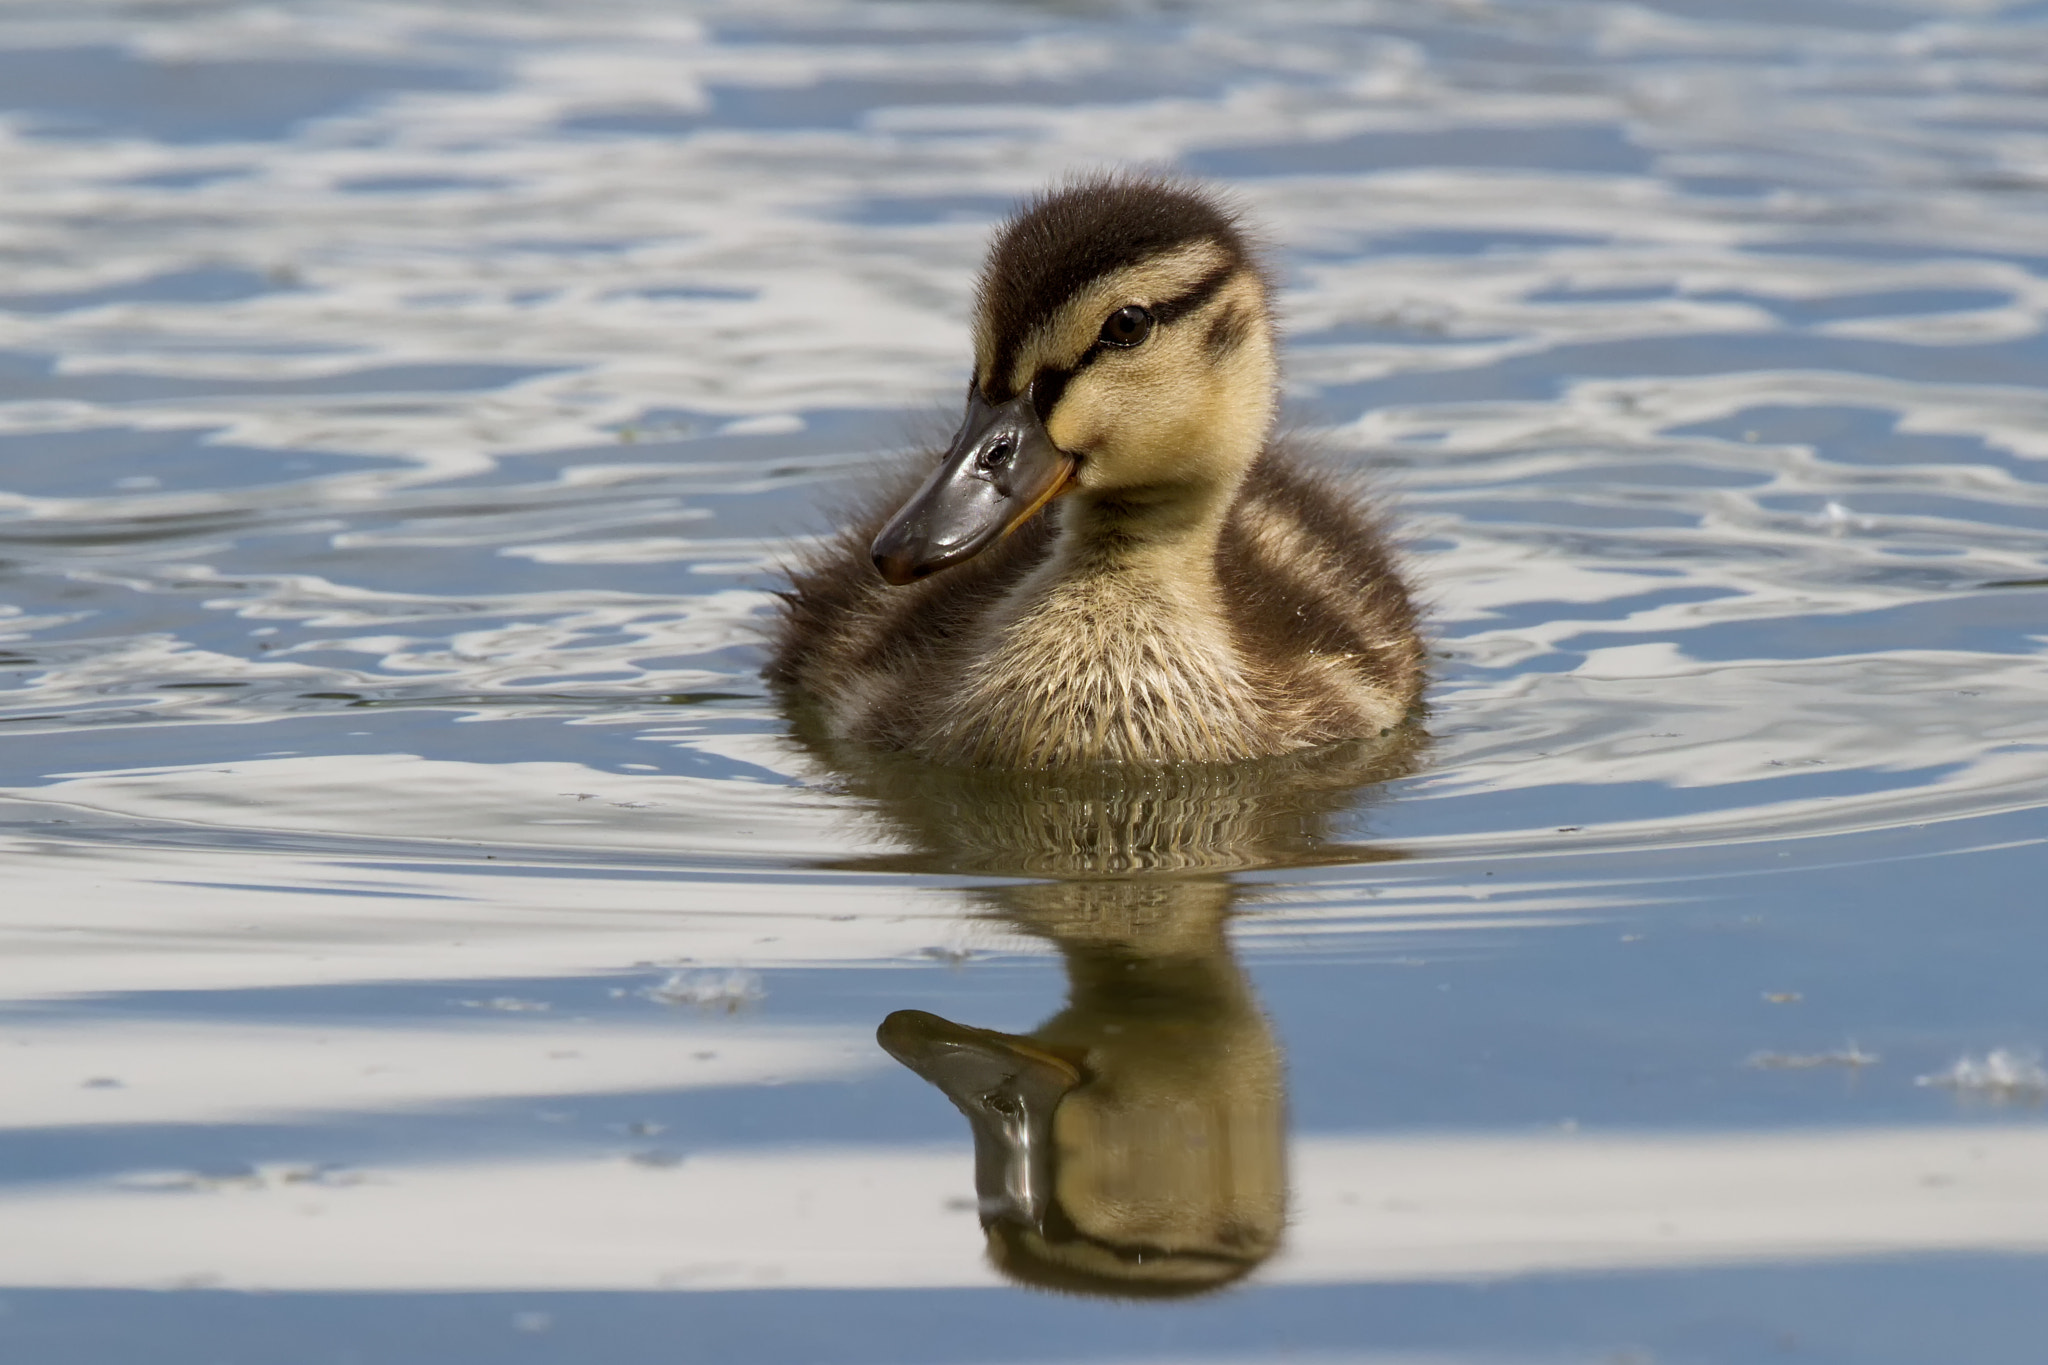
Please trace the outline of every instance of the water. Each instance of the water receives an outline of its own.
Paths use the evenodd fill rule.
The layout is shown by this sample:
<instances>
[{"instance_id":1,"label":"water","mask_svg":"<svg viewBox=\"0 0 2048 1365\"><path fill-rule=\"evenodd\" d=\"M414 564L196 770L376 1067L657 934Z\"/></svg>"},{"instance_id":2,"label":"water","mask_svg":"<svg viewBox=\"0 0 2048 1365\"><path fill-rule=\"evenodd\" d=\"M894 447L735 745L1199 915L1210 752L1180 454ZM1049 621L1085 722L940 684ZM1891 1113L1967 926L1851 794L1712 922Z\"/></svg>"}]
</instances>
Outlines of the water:
<instances>
[{"instance_id":1,"label":"water","mask_svg":"<svg viewBox=\"0 0 2048 1365\"><path fill-rule=\"evenodd\" d=\"M1093 5L23 3L0 13L0 723L1 1357L11 1362L1134 1361L2023 1363L2041 1360L2048 1220L2043 913L2048 587L2048 10L1990 3ZM819 748L794 731L755 675L777 559L830 526L877 456L943 426L964 374L972 268L1004 207L1065 171L1124 159L1174 165L1229 183L1269 230L1288 332L1289 416L1388 491L1432 611L1436 673L1426 747L1096 786L953 779ZM1097 1293L1019 1288L987 1259L970 1123L873 1036L891 1015L893 1043L978 1115L983 1206L1052 1200L1074 1240L1008 1250L1012 1273ZM1082 1050L1099 1083L1066 1103L1059 1058ZM1086 1159L1042 1160L1050 1104ZM1194 1298L1115 1300L1175 1276Z\"/></svg>"}]
</instances>

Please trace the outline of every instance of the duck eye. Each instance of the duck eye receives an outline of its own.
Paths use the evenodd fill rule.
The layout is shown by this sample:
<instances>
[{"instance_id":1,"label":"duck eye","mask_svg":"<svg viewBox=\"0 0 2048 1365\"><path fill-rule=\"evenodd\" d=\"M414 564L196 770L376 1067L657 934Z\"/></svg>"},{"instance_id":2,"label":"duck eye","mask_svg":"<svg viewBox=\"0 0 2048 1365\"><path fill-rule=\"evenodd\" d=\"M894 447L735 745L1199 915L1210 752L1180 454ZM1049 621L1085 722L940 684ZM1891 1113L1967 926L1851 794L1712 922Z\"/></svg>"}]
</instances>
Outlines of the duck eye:
<instances>
[{"instance_id":1,"label":"duck eye","mask_svg":"<svg viewBox=\"0 0 2048 1365\"><path fill-rule=\"evenodd\" d=\"M1139 305L1127 305L1114 312L1104 323L1100 333L1100 340L1110 345L1127 348L1136 346L1145 340L1152 329L1154 319L1149 310Z\"/></svg>"}]
</instances>

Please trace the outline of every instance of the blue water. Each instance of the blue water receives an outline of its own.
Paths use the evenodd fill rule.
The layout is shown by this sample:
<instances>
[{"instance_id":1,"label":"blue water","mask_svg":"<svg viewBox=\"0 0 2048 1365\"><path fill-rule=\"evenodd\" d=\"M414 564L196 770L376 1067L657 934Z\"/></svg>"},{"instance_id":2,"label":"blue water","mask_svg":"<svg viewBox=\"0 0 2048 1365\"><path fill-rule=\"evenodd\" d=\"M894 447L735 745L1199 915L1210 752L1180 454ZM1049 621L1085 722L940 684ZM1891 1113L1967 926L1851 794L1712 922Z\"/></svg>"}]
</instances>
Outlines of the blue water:
<instances>
[{"instance_id":1,"label":"blue water","mask_svg":"<svg viewBox=\"0 0 2048 1365\"><path fill-rule=\"evenodd\" d=\"M0 1360L30 1362L975 1361L2001 1365L2042 1359L2048 1244L2048 917L2048 350L2048 8L1940 3L1172 5L67 3L0 15L0 1224ZM778 563L840 516L880 458L950 428L977 259L1006 207L1066 172L1126 162L1184 168L1236 192L1270 239L1287 338L1287 418L1384 491L1431 612L1430 740L1410 754L1074 789L947 779L815 746L757 678ZM1067 1133L1070 1213L1085 1223L1088 1154L1176 1186L1144 1216L1193 1236L1224 1194L1185 1157L1208 1122L1236 1133L1235 1198L1277 1228L1239 1283L1165 1303L1021 1287L987 1259L968 1122L873 1039L903 1009L1018 1035L1065 1028L1093 1047L1095 1148Z\"/></svg>"}]
</instances>

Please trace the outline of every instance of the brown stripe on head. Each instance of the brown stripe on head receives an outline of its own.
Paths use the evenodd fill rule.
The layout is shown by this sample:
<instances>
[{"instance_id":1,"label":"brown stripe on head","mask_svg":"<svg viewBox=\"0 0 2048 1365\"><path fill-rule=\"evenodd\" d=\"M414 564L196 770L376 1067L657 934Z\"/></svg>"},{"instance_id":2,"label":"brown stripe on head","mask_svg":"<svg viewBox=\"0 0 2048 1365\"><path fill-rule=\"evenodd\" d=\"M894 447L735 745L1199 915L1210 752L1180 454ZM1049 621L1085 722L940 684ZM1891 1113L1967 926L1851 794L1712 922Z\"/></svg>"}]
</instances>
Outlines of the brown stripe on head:
<instances>
[{"instance_id":1,"label":"brown stripe on head","mask_svg":"<svg viewBox=\"0 0 2048 1365\"><path fill-rule=\"evenodd\" d=\"M1205 348L1211 357L1218 359L1242 346L1254 333L1256 321L1243 306L1232 304L1216 314L1209 324L1204 340Z\"/></svg>"},{"instance_id":2,"label":"brown stripe on head","mask_svg":"<svg viewBox=\"0 0 2048 1365\"><path fill-rule=\"evenodd\" d=\"M1252 262L1252 253L1235 211L1211 195L1176 180L1151 175L1115 174L1082 179L1030 201L1004 228L992 248L980 282L977 315L977 381L992 402L1010 398L1018 357L1030 337L1054 318L1064 304L1105 277L1197 244L1209 244L1225 273Z\"/></svg>"}]
</instances>

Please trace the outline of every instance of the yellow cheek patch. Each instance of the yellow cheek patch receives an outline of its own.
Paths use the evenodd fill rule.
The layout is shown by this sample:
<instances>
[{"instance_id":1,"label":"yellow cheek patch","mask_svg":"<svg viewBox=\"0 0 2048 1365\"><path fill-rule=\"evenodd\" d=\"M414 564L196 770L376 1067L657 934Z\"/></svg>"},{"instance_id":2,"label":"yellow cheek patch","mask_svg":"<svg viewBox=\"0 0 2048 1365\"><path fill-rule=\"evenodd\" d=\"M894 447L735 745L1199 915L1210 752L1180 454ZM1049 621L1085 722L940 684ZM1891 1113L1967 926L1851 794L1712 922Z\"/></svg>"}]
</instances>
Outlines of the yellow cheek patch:
<instances>
[{"instance_id":1,"label":"yellow cheek patch","mask_svg":"<svg viewBox=\"0 0 2048 1365\"><path fill-rule=\"evenodd\" d=\"M1234 274L1188 312L1159 327L1145 344L1125 350L1106 349L1075 373L1046 418L1047 434L1057 447L1083 457L1077 481L1091 491L1229 483L1264 443L1273 413L1274 362L1262 280L1249 270ZM1235 337L1229 346L1214 344L1219 322Z\"/></svg>"}]
</instances>

